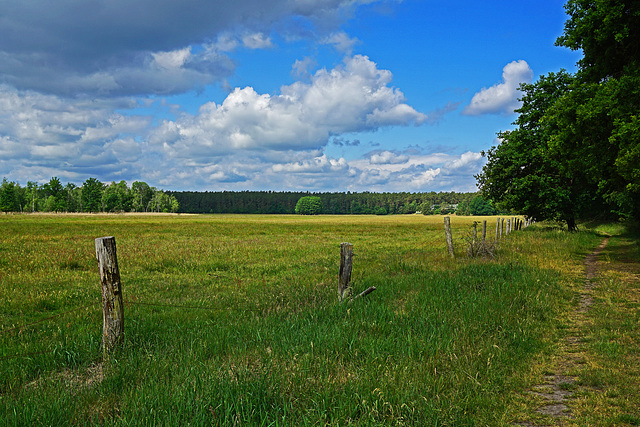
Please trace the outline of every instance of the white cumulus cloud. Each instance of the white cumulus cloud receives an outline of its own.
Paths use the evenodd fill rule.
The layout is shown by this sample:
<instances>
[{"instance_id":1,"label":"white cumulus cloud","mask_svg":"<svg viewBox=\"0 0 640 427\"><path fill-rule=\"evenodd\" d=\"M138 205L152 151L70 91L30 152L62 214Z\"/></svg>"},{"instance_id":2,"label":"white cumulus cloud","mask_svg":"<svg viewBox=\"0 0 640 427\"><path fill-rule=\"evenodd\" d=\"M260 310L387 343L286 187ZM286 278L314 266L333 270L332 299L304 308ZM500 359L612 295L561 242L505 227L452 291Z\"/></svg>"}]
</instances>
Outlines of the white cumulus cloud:
<instances>
[{"instance_id":1,"label":"white cumulus cloud","mask_svg":"<svg viewBox=\"0 0 640 427\"><path fill-rule=\"evenodd\" d=\"M153 144L166 144L175 156L214 155L240 149L252 149L265 148L281 150L317 148L326 145L331 135L349 132L372 131L384 126L395 126L420 125L427 121L427 116L406 104L402 91L389 86L393 75L387 70L382 70L366 56L357 55L345 59L344 64L331 70L322 69L316 72L309 83L299 82L281 88L281 93L274 95L257 93L252 87L237 88L219 105L212 102L203 105L197 115L186 115L175 121L166 121L149 137Z\"/></svg>"},{"instance_id":2,"label":"white cumulus cloud","mask_svg":"<svg viewBox=\"0 0 640 427\"><path fill-rule=\"evenodd\" d=\"M521 92L517 89L521 83L530 83L533 77L533 73L527 62L523 60L518 60L507 64L503 69L502 82L488 88L484 88L474 95L469 105L464 109L463 113L469 115L496 114L510 114L522 104L517 100Z\"/></svg>"}]
</instances>

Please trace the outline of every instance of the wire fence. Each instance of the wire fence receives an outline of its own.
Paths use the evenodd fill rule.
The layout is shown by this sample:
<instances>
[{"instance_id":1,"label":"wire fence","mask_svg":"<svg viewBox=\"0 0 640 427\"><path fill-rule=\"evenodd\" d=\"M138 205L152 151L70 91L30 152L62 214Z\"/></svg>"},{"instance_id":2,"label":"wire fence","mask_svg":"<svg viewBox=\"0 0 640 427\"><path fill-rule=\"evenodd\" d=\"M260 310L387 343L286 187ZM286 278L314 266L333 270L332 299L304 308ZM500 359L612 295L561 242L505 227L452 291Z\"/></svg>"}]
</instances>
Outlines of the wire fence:
<instances>
[{"instance_id":1,"label":"wire fence","mask_svg":"<svg viewBox=\"0 0 640 427\"><path fill-rule=\"evenodd\" d=\"M101 301L95 301L92 303L88 304L68 310L23 325L0 331L0 337L18 331L22 331L26 328L59 318L65 315L95 306L102 303ZM125 305L135 305L185 309L189 310L226 311L226 309L221 307L201 306L182 304L144 302L125 298L124 301ZM499 218L498 217L496 229L496 240L504 235L530 225L533 221L529 219L521 222L516 226L515 224L516 218ZM0 357L0 361L52 353L58 350L56 349L42 351L23 353ZM483 231L483 239L486 232L486 220Z\"/></svg>"},{"instance_id":2,"label":"wire fence","mask_svg":"<svg viewBox=\"0 0 640 427\"><path fill-rule=\"evenodd\" d=\"M1 331L0 332L0 336L2 336L21 331L33 326L62 317L65 315L95 306L101 304L101 302L97 301L92 303L61 312L54 315L43 318L36 321ZM206 306L200 306L180 304L158 303L135 301L125 299L125 305L134 305L149 306L171 308L176 308L192 310L225 311L225 308ZM38 355L54 353L58 350L56 349L42 351L16 354L7 356L0 357L0 361L28 357Z\"/></svg>"}]
</instances>

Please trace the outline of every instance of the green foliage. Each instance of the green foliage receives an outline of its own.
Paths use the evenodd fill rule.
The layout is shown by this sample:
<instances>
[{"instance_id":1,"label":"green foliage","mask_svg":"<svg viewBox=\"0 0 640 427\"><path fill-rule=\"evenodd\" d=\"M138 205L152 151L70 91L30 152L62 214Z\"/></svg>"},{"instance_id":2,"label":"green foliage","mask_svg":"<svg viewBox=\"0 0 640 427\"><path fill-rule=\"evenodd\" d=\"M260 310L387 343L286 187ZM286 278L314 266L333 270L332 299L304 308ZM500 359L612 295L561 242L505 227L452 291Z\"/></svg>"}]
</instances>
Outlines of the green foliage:
<instances>
[{"instance_id":1,"label":"green foliage","mask_svg":"<svg viewBox=\"0 0 640 427\"><path fill-rule=\"evenodd\" d=\"M448 205L455 204L473 197L475 193L442 192L408 193L373 193L369 192L355 193L350 192L342 193L321 193L254 191L233 192L229 191L217 192L199 192L184 191L169 193L175 196L179 203L181 212L192 213L237 213L258 214L295 213L295 206L300 198L310 195L320 197L322 204L322 214L375 214L383 209L389 214L400 214L413 213L420 211L425 215L432 214L431 206L440 203Z\"/></svg>"},{"instance_id":2,"label":"green foliage","mask_svg":"<svg viewBox=\"0 0 640 427\"><path fill-rule=\"evenodd\" d=\"M304 196L299 199L296 205L295 210L295 214L310 215L316 215L322 213L322 202L320 197L314 196Z\"/></svg>"},{"instance_id":3,"label":"green foliage","mask_svg":"<svg viewBox=\"0 0 640 427\"><path fill-rule=\"evenodd\" d=\"M456 215L461 215L466 216L471 215L470 210L469 203L466 199L458 204L458 206L456 210Z\"/></svg>"},{"instance_id":4,"label":"green foliage","mask_svg":"<svg viewBox=\"0 0 640 427\"><path fill-rule=\"evenodd\" d=\"M56 177L52 177L49 182L43 185L43 189L46 197L45 210L52 212L62 212L66 210L66 199L63 185L62 185L60 180Z\"/></svg>"},{"instance_id":5,"label":"green foliage","mask_svg":"<svg viewBox=\"0 0 640 427\"><path fill-rule=\"evenodd\" d=\"M469 200L464 200L458 204L456 211L456 215L461 215L466 216L470 215L477 216L488 216L495 215L496 211L491 202L486 200L480 196L476 196Z\"/></svg>"},{"instance_id":6,"label":"green foliage","mask_svg":"<svg viewBox=\"0 0 640 427\"><path fill-rule=\"evenodd\" d=\"M573 156L568 157L569 153L554 149L552 144L554 133L558 131L543 119L547 113L562 96L568 92L574 77L562 71L539 77L538 81L532 84L524 84L520 87L524 94L522 98L523 106L517 111L519 115L515 122L517 129L499 133L501 143L485 153L488 159L481 173L476 176L483 195L488 199L496 202L499 209L516 212L541 220L564 220L571 229L575 229L577 216L584 207L582 201L586 202L590 192L581 162L585 158Z\"/></svg>"},{"instance_id":7,"label":"green foliage","mask_svg":"<svg viewBox=\"0 0 640 427\"><path fill-rule=\"evenodd\" d=\"M135 181L131 187L131 191L133 199L132 204L133 210L137 212L146 212L153 197L153 191L151 187L145 182Z\"/></svg>"},{"instance_id":8,"label":"green foliage","mask_svg":"<svg viewBox=\"0 0 640 427\"><path fill-rule=\"evenodd\" d=\"M635 74L638 69L640 57L640 4L635 0L569 0L565 6L569 18L565 24L564 33L556 40L556 45L583 51L583 57L579 62L581 78L586 81L601 82L609 78L618 79L624 75Z\"/></svg>"},{"instance_id":9,"label":"green foliage","mask_svg":"<svg viewBox=\"0 0 640 427\"><path fill-rule=\"evenodd\" d=\"M496 212L490 201L487 201L480 196L478 196L471 200L469 204L469 209L470 215L477 216L488 216L495 215Z\"/></svg>"},{"instance_id":10,"label":"green foliage","mask_svg":"<svg viewBox=\"0 0 640 427\"><path fill-rule=\"evenodd\" d=\"M112 182L110 185L105 187L102 196L102 200L103 210L107 212L118 212L131 211L133 208L133 202L134 196L127 186L126 181L121 181L118 183Z\"/></svg>"},{"instance_id":11,"label":"green foliage","mask_svg":"<svg viewBox=\"0 0 640 427\"><path fill-rule=\"evenodd\" d=\"M387 215L387 211L385 207L379 207L377 208L376 208L374 213L377 215Z\"/></svg>"},{"instance_id":12,"label":"green foliage","mask_svg":"<svg viewBox=\"0 0 640 427\"><path fill-rule=\"evenodd\" d=\"M102 197L104 189L104 184L95 178L91 177L86 180L83 184L82 189L82 193L81 197L82 199L83 211L88 212L97 212L101 211L102 203Z\"/></svg>"},{"instance_id":13,"label":"green foliage","mask_svg":"<svg viewBox=\"0 0 640 427\"><path fill-rule=\"evenodd\" d=\"M133 211L178 212L180 205L175 196L152 187L143 182L135 182L130 190L125 181L114 182L106 186L95 178L88 178L80 188L71 182L63 186L58 177L53 177L49 182L40 186L35 182L29 181L24 188L14 182L9 182L4 178L0 187L0 211L11 212L19 212L23 211L32 212L44 211L49 212L128 212Z\"/></svg>"},{"instance_id":14,"label":"green foliage","mask_svg":"<svg viewBox=\"0 0 640 427\"><path fill-rule=\"evenodd\" d=\"M21 210L20 207L17 191L15 183L7 181L4 177L0 186L0 211L5 212L16 212Z\"/></svg>"},{"instance_id":15,"label":"green foliage","mask_svg":"<svg viewBox=\"0 0 640 427\"><path fill-rule=\"evenodd\" d=\"M488 162L477 179L484 195L498 203L498 207L507 209L539 219L555 219L565 221L570 229L575 229L577 218L593 218L611 213L628 218L640 216L640 122L637 111L640 100L640 2L611 0L569 0L565 7L569 16L563 35L557 39L557 45L584 51L577 74L572 76L563 71L542 76L536 83L522 86L524 95L515 130L500 133L501 144L487 152Z\"/></svg>"}]
</instances>

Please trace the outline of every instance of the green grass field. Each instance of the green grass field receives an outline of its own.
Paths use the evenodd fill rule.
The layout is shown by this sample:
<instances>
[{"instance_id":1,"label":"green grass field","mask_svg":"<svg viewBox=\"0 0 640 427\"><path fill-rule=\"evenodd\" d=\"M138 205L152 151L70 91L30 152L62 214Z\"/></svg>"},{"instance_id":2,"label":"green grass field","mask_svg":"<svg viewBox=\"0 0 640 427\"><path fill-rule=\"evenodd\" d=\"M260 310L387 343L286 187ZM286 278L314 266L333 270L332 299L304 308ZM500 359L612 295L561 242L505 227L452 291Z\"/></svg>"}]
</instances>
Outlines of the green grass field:
<instances>
[{"instance_id":1,"label":"green grass field","mask_svg":"<svg viewBox=\"0 0 640 427\"><path fill-rule=\"evenodd\" d=\"M467 258L463 243L475 218L452 217L457 258L452 261L446 250L441 216L300 216L182 215L160 216L3 215L0 224L0 425L368 425L511 425L522 413L519 396L532 384L536 362L551 354L562 331L563 313L575 303L575 284L581 280L583 258L603 240L596 230L570 234L553 227L534 226L501 239L495 259ZM94 238L115 235L125 303L125 338L122 347L106 362L101 361L102 312ZM338 303L337 288L340 242L354 244L353 288L356 293L374 285L378 291L349 303ZM494 240L496 218L489 218L488 239Z\"/></svg>"}]
</instances>

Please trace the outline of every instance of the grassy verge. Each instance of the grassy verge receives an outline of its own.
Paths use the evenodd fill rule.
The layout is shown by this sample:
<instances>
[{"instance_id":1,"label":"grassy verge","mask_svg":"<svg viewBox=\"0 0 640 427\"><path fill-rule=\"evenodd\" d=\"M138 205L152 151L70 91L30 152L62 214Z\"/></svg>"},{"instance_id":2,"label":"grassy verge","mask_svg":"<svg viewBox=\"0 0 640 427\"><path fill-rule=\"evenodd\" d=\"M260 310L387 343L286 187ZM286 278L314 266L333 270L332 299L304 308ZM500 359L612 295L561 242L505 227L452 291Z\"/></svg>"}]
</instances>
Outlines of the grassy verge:
<instances>
[{"instance_id":1,"label":"grassy verge","mask_svg":"<svg viewBox=\"0 0 640 427\"><path fill-rule=\"evenodd\" d=\"M526 389L535 376L530 365L552 351L562 331L562 316L574 302L573 284L580 279L582 260L601 239L595 232L568 234L553 228L534 227L504 238L493 260L465 258L462 243L474 218L452 219L459 259L451 260L446 252L441 217L405 216L382 217L314 216L231 216L0 216L3 232L0 242L0 423L4 425L155 425L159 424L260 425L509 425L518 413L517 392ZM116 235L125 299L125 343L107 364L100 361L101 318L94 238ZM377 292L347 305L336 302L339 246L344 240L354 244L355 255L353 276L355 292L376 285Z\"/></svg>"},{"instance_id":2,"label":"grassy verge","mask_svg":"<svg viewBox=\"0 0 640 427\"><path fill-rule=\"evenodd\" d=\"M640 425L640 236L621 229L607 229L613 237L601 256L597 284L593 294L593 305L589 311L584 327L584 348L582 366L576 370L581 388L576 397L576 418L592 425Z\"/></svg>"}]
</instances>

